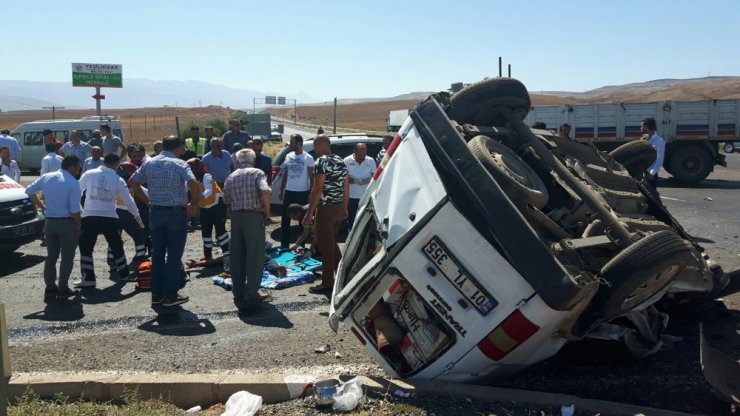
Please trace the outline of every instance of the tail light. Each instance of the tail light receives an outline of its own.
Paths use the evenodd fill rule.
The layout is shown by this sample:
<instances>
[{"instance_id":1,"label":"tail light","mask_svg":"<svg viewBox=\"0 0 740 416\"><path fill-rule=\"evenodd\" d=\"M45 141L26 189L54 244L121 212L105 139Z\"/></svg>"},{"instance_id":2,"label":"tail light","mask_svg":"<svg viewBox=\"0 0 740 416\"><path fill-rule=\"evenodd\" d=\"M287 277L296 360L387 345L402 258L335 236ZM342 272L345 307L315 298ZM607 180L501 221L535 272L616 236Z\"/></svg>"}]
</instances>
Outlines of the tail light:
<instances>
[{"instance_id":1,"label":"tail light","mask_svg":"<svg viewBox=\"0 0 740 416\"><path fill-rule=\"evenodd\" d=\"M272 177L273 179L276 178L279 173L281 169L281 167L279 166L273 166L272 169Z\"/></svg>"},{"instance_id":2,"label":"tail light","mask_svg":"<svg viewBox=\"0 0 740 416\"><path fill-rule=\"evenodd\" d=\"M351 327L351 332L358 338L362 345L366 345L366 341L364 337L360 335L360 334L354 326Z\"/></svg>"},{"instance_id":3,"label":"tail light","mask_svg":"<svg viewBox=\"0 0 740 416\"><path fill-rule=\"evenodd\" d=\"M376 171L373 176L373 180L377 180L381 174L393 154L396 150L402 140L401 136L398 133L391 144L387 150Z\"/></svg>"},{"instance_id":4,"label":"tail light","mask_svg":"<svg viewBox=\"0 0 740 416\"><path fill-rule=\"evenodd\" d=\"M541 328L528 320L521 311L517 310L510 315L495 329L479 342L477 346L485 356L495 361L499 361L532 336Z\"/></svg>"}]
</instances>

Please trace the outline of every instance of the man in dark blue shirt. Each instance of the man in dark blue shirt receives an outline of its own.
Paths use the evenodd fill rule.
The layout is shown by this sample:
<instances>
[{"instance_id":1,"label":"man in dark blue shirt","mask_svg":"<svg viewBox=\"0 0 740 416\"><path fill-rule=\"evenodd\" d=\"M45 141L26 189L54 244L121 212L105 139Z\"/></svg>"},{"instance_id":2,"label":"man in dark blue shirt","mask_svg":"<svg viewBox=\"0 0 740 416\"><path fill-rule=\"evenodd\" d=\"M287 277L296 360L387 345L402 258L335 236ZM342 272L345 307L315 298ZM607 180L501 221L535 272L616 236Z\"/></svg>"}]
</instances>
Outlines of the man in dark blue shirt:
<instances>
[{"instance_id":1,"label":"man in dark blue shirt","mask_svg":"<svg viewBox=\"0 0 740 416\"><path fill-rule=\"evenodd\" d=\"M263 147L263 141L259 138L255 138L250 142L250 146L255 153L256 154L255 167L261 170L265 173L269 185L273 184L272 183L272 159L262 153Z\"/></svg>"},{"instance_id":2,"label":"man in dark blue shirt","mask_svg":"<svg viewBox=\"0 0 740 416\"><path fill-rule=\"evenodd\" d=\"M228 150L233 148L235 143L240 143L242 146L242 148L246 148L248 143L251 141L251 137L249 135L246 131L241 130L241 122L236 119L232 119L229 123L230 131L225 133L223 137L224 143L224 148Z\"/></svg>"}]
</instances>

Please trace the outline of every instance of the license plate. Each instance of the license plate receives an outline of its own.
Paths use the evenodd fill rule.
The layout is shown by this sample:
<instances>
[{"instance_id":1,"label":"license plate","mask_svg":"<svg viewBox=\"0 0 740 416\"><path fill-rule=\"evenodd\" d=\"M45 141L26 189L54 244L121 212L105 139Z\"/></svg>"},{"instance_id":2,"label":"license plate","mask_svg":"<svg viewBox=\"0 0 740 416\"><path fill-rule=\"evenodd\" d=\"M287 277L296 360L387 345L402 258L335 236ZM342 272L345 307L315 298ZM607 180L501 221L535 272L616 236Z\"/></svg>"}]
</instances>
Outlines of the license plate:
<instances>
[{"instance_id":1,"label":"license plate","mask_svg":"<svg viewBox=\"0 0 740 416\"><path fill-rule=\"evenodd\" d=\"M431 238L422 250L435 266L456 289L484 316L493 309L497 304L496 300L480 285L449 251L437 236Z\"/></svg>"},{"instance_id":2,"label":"license plate","mask_svg":"<svg viewBox=\"0 0 740 416\"><path fill-rule=\"evenodd\" d=\"M36 227L35 224L25 224L23 225L17 226L12 229L12 233L13 237L17 237L24 236L31 234L32 234L36 231Z\"/></svg>"}]
</instances>

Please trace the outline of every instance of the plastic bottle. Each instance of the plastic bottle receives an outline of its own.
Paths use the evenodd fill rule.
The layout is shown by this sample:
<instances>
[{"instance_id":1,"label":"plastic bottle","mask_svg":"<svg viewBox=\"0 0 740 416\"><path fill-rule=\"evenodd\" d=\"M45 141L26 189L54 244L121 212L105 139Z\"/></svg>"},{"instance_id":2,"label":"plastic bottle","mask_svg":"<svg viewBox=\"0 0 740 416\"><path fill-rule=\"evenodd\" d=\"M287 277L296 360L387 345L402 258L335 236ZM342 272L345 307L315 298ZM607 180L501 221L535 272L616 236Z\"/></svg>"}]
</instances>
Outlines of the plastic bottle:
<instances>
[{"instance_id":1,"label":"plastic bottle","mask_svg":"<svg viewBox=\"0 0 740 416\"><path fill-rule=\"evenodd\" d=\"M224 278L220 276L214 276L212 280L214 285L222 286L223 288L224 282Z\"/></svg>"}]
</instances>

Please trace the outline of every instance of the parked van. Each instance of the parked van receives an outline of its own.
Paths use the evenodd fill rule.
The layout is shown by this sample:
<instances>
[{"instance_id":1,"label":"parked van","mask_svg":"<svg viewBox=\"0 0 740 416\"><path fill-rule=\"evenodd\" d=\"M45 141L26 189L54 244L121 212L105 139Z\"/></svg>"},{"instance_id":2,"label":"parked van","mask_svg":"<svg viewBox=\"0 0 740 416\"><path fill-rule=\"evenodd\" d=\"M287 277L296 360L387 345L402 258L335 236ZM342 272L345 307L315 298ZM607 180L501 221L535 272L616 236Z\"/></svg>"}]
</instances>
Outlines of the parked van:
<instances>
[{"instance_id":1,"label":"parked van","mask_svg":"<svg viewBox=\"0 0 740 416\"><path fill-rule=\"evenodd\" d=\"M115 116L88 116L81 119L38 120L20 124L11 134L18 142L22 150L22 156L18 162L20 169L31 170L38 170L41 166L41 160L46 155L42 133L46 128L52 131L56 139L63 143L68 142L71 130L78 130L81 141L88 141L94 130L98 129L101 124L110 124L112 134L124 140L121 124Z\"/></svg>"}]
</instances>

